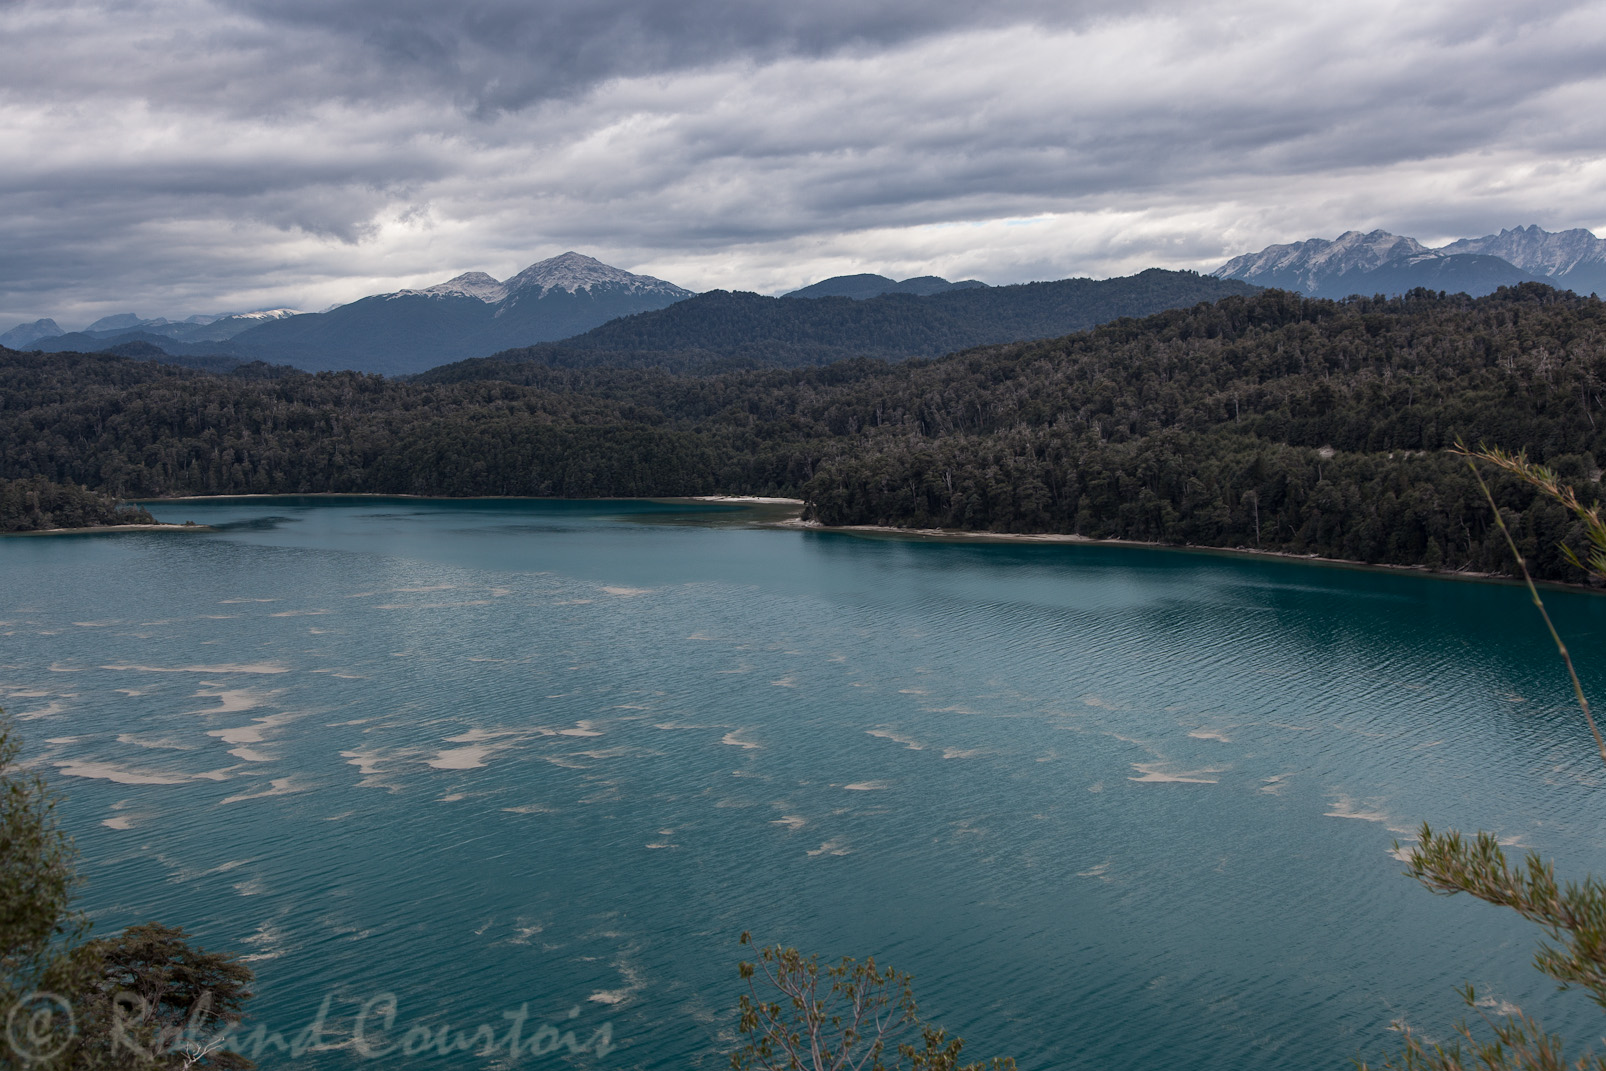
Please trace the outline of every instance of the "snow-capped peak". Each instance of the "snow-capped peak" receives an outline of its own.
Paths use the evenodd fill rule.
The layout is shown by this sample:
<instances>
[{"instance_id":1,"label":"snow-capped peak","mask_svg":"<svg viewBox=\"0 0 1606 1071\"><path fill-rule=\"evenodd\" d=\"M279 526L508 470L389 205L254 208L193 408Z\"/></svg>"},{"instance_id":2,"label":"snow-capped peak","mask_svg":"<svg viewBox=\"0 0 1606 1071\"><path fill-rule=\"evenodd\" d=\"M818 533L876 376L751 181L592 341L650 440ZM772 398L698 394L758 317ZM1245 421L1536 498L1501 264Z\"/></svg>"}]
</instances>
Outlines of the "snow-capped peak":
<instances>
[{"instance_id":1,"label":"snow-capped peak","mask_svg":"<svg viewBox=\"0 0 1606 1071\"><path fill-rule=\"evenodd\" d=\"M1442 248L1446 253L1474 253L1498 256L1526 271L1539 276L1556 276L1565 274L1581 266L1606 264L1606 240L1596 238L1591 231L1579 228L1558 232L1547 232L1535 225L1502 230L1499 234L1455 241Z\"/></svg>"},{"instance_id":2,"label":"snow-capped peak","mask_svg":"<svg viewBox=\"0 0 1606 1071\"><path fill-rule=\"evenodd\" d=\"M507 281L504 288L508 294L534 287L542 291L557 289L573 292L598 286L618 287L637 292L656 292L689 297L691 292L660 279L624 271L570 250L556 257L533 264Z\"/></svg>"},{"instance_id":3,"label":"snow-capped peak","mask_svg":"<svg viewBox=\"0 0 1606 1071\"><path fill-rule=\"evenodd\" d=\"M267 321L287 318L293 316L302 315L301 311L288 308L278 308L231 314L225 316L213 318L206 322L215 322L221 319Z\"/></svg>"},{"instance_id":4,"label":"snow-capped peak","mask_svg":"<svg viewBox=\"0 0 1606 1071\"><path fill-rule=\"evenodd\" d=\"M1432 254L1430 250L1414 239L1379 230L1366 233L1352 230L1343 233L1335 240L1316 238L1289 244L1271 246L1257 253L1247 254L1230 260L1212 273L1222 278L1243 278L1273 272L1292 272L1306 278L1313 278L1318 274L1369 271L1395 259Z\"/></svg>"},{"instance_id":5,"label":"snow-capped peak","mask_svg":"<svg viewBox=\"0 0 1606 1071\"><path fill-rule=\"evenodd\" d=\"M506 294L506 289L503 284L487 273L474 271L461 274L446 282L432 286L415 292L435 296L458 296L475 298L488 303L499 302Z\"/></svg>"}]
</instances>

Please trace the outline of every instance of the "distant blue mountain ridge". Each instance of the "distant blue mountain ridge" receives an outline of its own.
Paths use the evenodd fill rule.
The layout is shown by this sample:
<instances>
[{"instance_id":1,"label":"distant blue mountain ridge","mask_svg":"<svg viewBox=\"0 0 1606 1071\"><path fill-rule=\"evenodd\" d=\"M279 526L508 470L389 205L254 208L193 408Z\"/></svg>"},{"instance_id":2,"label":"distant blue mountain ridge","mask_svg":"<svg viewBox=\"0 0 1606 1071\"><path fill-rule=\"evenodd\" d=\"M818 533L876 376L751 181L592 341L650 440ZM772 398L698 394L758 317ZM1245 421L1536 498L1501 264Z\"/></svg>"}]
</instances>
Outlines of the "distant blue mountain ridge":
<instances>
[{"instance_id":1,"label":"distant blue mountain ridge","mask_svg":"<svg viewBox=\"0 0 1606 1071\"><path fill-rule=\"evenodd\" d=\"M624 317L653 312L695 297L692 291L650 276L636 275L572 251L534 264L506 281L473 271L424 289L375 295L318 313L273 309L224 316L200 315L177 321L126 313L105 317L71 334L47 317L0 333L0 346L51 351L102 351L129 346L134 353L200 358L287 364L310 371L354 369L397 375L549 342L592 350L594 340L579 337ZM1482 296L1504 286L1535 280L1584 294L1606 292L1606 243L1583 228L1551 233L1530 225L1431 249L1412 238L1377 230L1278 245L1234 258L1210 273L1218 280L1298 291L1312 297L1340 298L1355 294L1398 294L1417 287ZM830 346L883 354L906 347L908 338L958 338L953 326L933 326L962 306L908 306L902 314L876 303L898 300L926 302L971 290L965 314L988 322L987 338L1001 330L1026 292L969 279L953 282L935 275L902 279L867 273L832 277L783 295L783 304L808 299L851 302L800 318L763 313L786 328L773 338L768 327L742 351L750 355L767 346L795 346L791 335L805 320L815 324L799 338L821 356ZM1029 334L1084 320L1074 306L1092 296L1079 290L1064 311L1017 327ZM881 330L866 325L897 316L913 317L910 327L888 351ZM676 329L677 347L725 352L730 340L698 342ZM840 329L838 321L860 323L865 342ZM697 315L682 318L716 326L699 302ZM670 321L653 321L648 335L663 332ZM654 351L659 345L644 337L634 344ZM759 295L732 295L739 304ZM711 309L726 299L708 295ZM643 322L623 334L647 330Z\"/></svg>"}]
</instances>

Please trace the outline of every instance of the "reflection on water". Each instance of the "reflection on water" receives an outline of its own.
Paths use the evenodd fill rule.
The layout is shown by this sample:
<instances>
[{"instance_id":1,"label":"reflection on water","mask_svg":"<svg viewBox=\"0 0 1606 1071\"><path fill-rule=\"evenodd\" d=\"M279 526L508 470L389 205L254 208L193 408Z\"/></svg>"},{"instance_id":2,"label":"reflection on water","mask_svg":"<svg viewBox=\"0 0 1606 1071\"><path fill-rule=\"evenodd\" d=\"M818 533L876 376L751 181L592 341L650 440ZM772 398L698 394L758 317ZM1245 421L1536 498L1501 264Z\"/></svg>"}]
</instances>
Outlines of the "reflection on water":
<instances>
[{"instance_id":1,"label":"reflection on water","mask_svg":"<svg viewBox=\"0 0 1606 1071\"><path fill-rule=\"evenodd\" d=\"M528 1020L591 1038L607 1024L614 1047L529 1061L620 1068L722 1068L732 1039L739 931L831 955L869 955L914 973L923 1010L968 1038L967 1055L1015 1054L1023 1068L1335 1068L1390 1044L1389 1021L1403 1017L1438 1037L1458 1013L1452 987L1468 980L1579 1038L1599 1032L1587 1000L1554 992L1528 964L1535 933L1485 905L1432 897L1401 876L1389 849L1423 822L1489 830L1557 857L1566 872L1605 871L1598 760L1520 589L1133 548L954 544L760 528L727 504L277 499L156 505L158 517L214 525L218 532L0 542L0 701L19 718L30 755L66 793L99 928L162 918L247 955L261 980L256 1020L290 1038L325 1009L324 1040L349 1039L364 1006L394 995L394 1031ZM1597 694L1605 601L1564 592L1550 601ZM510 1066L501 1056L366 1059L349 1049L262 1059L267 1067Z\"/></svg>"}]
</instances>

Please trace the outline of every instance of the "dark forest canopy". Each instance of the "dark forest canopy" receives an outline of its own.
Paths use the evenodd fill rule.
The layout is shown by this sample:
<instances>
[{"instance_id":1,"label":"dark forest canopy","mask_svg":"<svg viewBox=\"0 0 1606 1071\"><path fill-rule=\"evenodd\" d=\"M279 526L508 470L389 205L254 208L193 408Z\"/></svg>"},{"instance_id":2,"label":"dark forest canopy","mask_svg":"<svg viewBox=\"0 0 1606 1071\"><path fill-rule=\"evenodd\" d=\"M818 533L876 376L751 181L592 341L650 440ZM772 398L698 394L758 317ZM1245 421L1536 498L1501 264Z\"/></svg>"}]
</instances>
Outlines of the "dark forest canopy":
<instances>
[{"instance_id":1,"label":"dark forest canopy","mask_svg":"<svg viewBox=\"0 0 1606 1071\"><path fill-rule=\"evenodd\" d=\"M820 522L1035 532L1285 551L1370 562L1505 571L1508 559L1469 471L1444 450L1458 438L1529 451L1593 498L1599 491L1606 361L1606 305L1527 283L1478 300L1417 291L1398 299L1310 300L1275 290L1111 324L1056 340L993 346L894 365L864 358L820 367L680 375L656 368L565 368L525 362L494 369L505 378L402 382L354 373L224 376L100 355L0 353L0 476L81 482L124 497L227 493L379 492L433 495L656 496L724 493L800 495ZM1541 576L1576 580L1555 545L1579 539L1567 515L1511 481L1494 482L1501 506Z\"/></svg>"}]
</instances>

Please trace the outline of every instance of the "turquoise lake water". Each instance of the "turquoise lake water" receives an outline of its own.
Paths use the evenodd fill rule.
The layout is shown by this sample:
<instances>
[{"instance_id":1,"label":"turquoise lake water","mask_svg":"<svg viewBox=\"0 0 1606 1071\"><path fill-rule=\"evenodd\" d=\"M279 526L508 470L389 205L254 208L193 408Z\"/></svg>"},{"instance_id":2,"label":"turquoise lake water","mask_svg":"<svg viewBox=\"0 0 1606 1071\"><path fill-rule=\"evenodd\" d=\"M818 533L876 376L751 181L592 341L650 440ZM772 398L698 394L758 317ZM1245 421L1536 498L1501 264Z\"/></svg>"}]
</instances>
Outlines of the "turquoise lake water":
<instances>
[{"instance_id":1,"label":"turquoise lake water","mask_svg":"<svg viewBox=\"0 0 1606 1071\"><path fill-rule=\"evenodd\" d=\"M216 525L219 531L0 540L0 700L16 718L31 758L64 794L97 930L158 918L248 957L260 981L252 1023L291 1040L325 1010L322 1040L348 1043L363 1007L368 1048L260 1056L264 1068L456 1067L724 1068L734 1041L740 931L832 958L852 953L913 973L923 1013L967 1039L966 1056L1014 1055L1022 1068L1338 1069L1388 1051L1396 1018L1445 1039L1465 981L1580 1041L1601 1035L1601 1014L1579 993L1559 993L1528 964L1539 933L1507 912L1417 887L1389 851L1422 823L1488 831L1555 857L1565 874L1606 873L1606 778L1525 592L1509 586L1136 548L942 543L754 527L750 510L657 503L269 499L157 504L157 517ZM506 1032L522 1007L524 1037L613 1038L603 1055L448 1056L387 1050L414 1028ZM1606 599L1564 591L1547 597L1595 695L1606 695Z\"/></svg>"}]
</instances>

